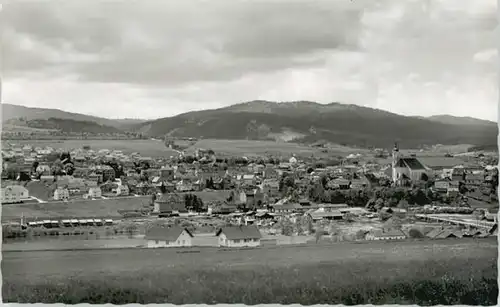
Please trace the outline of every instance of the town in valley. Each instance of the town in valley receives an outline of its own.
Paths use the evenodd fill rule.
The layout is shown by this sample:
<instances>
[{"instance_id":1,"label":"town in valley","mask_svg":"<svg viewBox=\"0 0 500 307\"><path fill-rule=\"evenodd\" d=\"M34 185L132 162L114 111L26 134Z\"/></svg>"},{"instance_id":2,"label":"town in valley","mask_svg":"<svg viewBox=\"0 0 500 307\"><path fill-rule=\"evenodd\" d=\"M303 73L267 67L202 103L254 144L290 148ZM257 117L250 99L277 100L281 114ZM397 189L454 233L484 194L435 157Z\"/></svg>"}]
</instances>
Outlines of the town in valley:
<instances>
[{"instance_id":1,"label":"town in valley","mask_svg":"<svg viewBox=\"0 0 500 307\"><path fill-rule=\"evenodd\" d=\"M278 156L228 156L210 149L197 148L191 153L176 150L176 155L165 157L149 157L141 155L140 150L131 153L110 149L94 149L83 140L81 148L65 149L27 143L17 144L13 141L5 141L2 150L2 214L4 245L23 246L18 243L37 237L79 236L88 239L123 237L134 239L122 246L141 248L211 246L218 247L253 247L274 245L348 241L385 240L485 238L497 235L498 200L497 196L498 172L496 155L488 152L442 153L422 149L411 151L398 148L365 150L321 159L284 153ZM176 147L175 141L170 138L163 141L166 151Z\"/></svg>"}]
</instances>

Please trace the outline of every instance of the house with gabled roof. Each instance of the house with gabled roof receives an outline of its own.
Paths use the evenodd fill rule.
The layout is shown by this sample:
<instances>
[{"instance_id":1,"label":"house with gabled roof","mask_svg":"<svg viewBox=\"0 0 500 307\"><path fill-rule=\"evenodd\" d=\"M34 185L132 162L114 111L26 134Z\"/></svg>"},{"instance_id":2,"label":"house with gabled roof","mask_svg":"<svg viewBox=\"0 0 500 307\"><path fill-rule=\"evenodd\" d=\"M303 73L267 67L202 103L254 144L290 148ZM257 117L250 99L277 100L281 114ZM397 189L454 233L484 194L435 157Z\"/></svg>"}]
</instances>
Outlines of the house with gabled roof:
<instances>
[{"instance_id":1,"label":"house with gabled roof","mask_svg":"<svg viewBox=\"0 0 500 307\"><path fill-rule=\"evenodd\" d=\"M303 207L298 203L290 203L286 202L288 203L279 203L272 205L273 209L273 212L278 213L285 214L299 212L303 210Z\"/></svg>"},{"instance_id":2,"label":"house with gabled roof","mask_svg":"<svg viewBox=\"0 0 500 307\"><path fill-rule=\"evenodd\" d=\"M220 229L216 232L216 236L220 239L218 239L219 246L224 247L255 247L260 246L260 241L262 236L259 230L256 226L252 225L241 225L239 226L232 226L224 227Z\"/></svg>"},{"instance_id":3,"label":"house with gabled roof","mask_svg":"<svg viewBox=\"0 0 500 307\"><path fill-rule=\"evenodd\" d=\"M467 173L465 176L465 184L469 186L479 186L485 181L484 176L484 175L479 174Z\"/></svg>"},{"instance_id":4,"label":"house with gabled roof","mask_svg":"<svg viewBox=\"0 0 500 307\"><path fill-rule=\"evenodd\" d=\"M436 228L426 234L425 236L432 239L437 239L456 238L461 238L463 237L463 233L457 230L448 228L440 227L441 228Z\"/></svg>"},{"instance_id":5,"label":"house with gabled roof","mask_svg":"<svg viewBox=\"0 0 500 307\"><path fill-rule=\"evenodd\" d=\"M18 185L7 185L9 186L2 187L1 190L1 202L2 204L11 203L19 203L29 199L29 191L24 186Z\"/></svg>"},{"instance_id":6,"label":"house with gabled roof","mask_svg":"<svg viewBox=\"0 0 500 307\"><path fill-rule=\"evenodd\" d=\"M146 233L145 238L147 242L146 244L148 248L178 247L187 247L192 246L192 241L193 235L187 228L183 228L176 226L169 227L153 227L147 230Z\"/></svg>"},{"instance_id":7,"label":"house with gabled roof","mask_svg":"<svg viewBox=\"0 0 500 307\"><path fill-rule=\"evenodd\" d=\"M313 221L322 220L342 220L343 218L343 214L339 211L341 210L324 210L324 208L321 208L316 210L312 209L311 210L313 211L308 212L307 216L311 218Z\"/></svg>"}]
</instances>

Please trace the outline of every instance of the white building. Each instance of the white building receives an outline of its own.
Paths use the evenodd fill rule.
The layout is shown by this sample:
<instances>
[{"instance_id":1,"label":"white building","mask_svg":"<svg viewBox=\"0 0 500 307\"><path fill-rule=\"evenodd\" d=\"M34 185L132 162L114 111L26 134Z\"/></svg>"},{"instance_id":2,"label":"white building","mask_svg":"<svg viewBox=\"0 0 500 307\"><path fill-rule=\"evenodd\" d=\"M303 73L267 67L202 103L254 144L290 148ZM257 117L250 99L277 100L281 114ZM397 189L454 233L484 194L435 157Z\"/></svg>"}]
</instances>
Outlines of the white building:
<instances>
[{"instance_id":1,"label":"white building","mask_svg":"<svg viewBox=\"0 0 500 307\"><path fill-rule=\"evenodd\" d=\"M129 189L127 185L121 185L121 184L117 186L118 187L112 189L113 194L115 194L117 196L128 196L129 194Z\"/></svg>"},{"instance_id":2,"label":"white building","mask_svg":"<svg viewBox=\"0 0 500 307\"><path fill-rule=\"evenodd\" d=\"M175 226L170 227L154 227L147 230L145 238L147 242L147 247L150 248L177 247L187 247L192 246L192 239L194 236L190 233L188 229Z\"/></svg>"},{"instance_id":3,"label":"white building","mask_svg":"<svg viewBox=\"0 0 500 307\"><path fill-rule=\"evenodd\" d=\"M101 187L90 187L87 194L86 194L85 198L101 198L102 196L102 192L100 188Z\"/></svg>"},{"instance_id":4,"label":"white building","mask_svg":"<svg viewBox=\"0 0 500 307\"><path fill-rule=\"evenodd\" d=\"M10 185L3 188L1 188L1 203L19 203L30 198L29 196L29 192L25 187L18 185Z\"/></svg>"},{"instance_id":5,"label":"white building","mask_svg":"<svg viewBox=\"0 0 500 307\"><path fill-rule=\"evenodd\" d=\"M370 232L366 235L366 240L402 240L406 238L406 236L403 231L395 229L391 230L377 230Z\"/></svg>"},{"instance_id":6,"label":"white building","mask_svg":"<svg viewBox=\"0 0 500 307\"><path fill-rule=\"evenodd\" d=\"M66 188L58 187L54 192L54 200L68 200L69 198L69 190Z\"/></svg>"},{"instance_id":7,"label":"white building","mask_svg":"<svg viewBox=\"0 0 500 307\"><path fill-rule=\"evenodd\" d=\"M255 247L260 246L260 241L262 236L259 230L256 226L252 225L247 226L243 225L238 226L234 226L224 227L217 231L216 236L219 237L219 246L228 247Z\"/></svg>"}]
</instances>

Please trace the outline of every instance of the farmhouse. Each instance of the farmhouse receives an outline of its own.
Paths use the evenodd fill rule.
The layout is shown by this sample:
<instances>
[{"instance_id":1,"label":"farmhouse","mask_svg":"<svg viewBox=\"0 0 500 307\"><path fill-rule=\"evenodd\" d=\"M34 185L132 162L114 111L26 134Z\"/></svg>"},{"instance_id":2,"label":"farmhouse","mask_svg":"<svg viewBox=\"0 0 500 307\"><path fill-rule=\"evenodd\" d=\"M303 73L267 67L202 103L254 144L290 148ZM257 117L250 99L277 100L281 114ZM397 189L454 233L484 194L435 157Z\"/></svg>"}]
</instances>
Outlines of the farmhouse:
<instances>
[{"instance_id":1,"label":"farmhouse","mask_svg":"<svg viewBox=\"0 0 500 307\"><path fill-rule=\"evenodd\" d=\"M437 239L456 238L462 238L463 236L462 232L461 232L457 230L449 229L437 228L433 230L426 234L426 237L433 239Z\"/></svg>"},{"instance_id":2,"label":"farmhouse","mask_svg":"<svg viewBox=\"0 0 500 307\"><path fill-rule=\"evenodd\" d=\"M301 205L297 203L286 203L282 204L274 204L273 207L273 211L277 213L285 214L288 213L292 213L300 211L303 209Z\"/></svg>"},{"instance_id":3,"label":"farmhouse","mask_svg":"<svg viewBox=\"0 0 500 307\"><path fill-rule=\"evenodd\" d=\"M145 238L147 242L147 247L150 248L173 247L187 247L192 246L192 238L194 237L188 229L175 226L170 227L154 227L147 230Z\"/></svg>"},{"instance_id":4,"label":"farmhouse","mask_svg":"<svg viewBox=\"0 0 500 307\"><path fill-rule=\"evenodd\" d=\"M224 227L217 231L216 236L219 237L219 246L230 247L253 247L260 246L260 241L262 237L260 232L258 228L254 225L246 226L243 225L239 226L234 226Z\"/></svg>"},{"instance_id":5,"label":"farmhouse","mask_svg":"<svg viewBox=\"0 0 500 307\"><path fill-rule=\"evenodd\" d=\"M160 196L154 203L154 212L162 214L166 214L177 213L186 211L184 199L179 195L175 193L165 193Z\"/></svg>"},{"instance_id":6,"label":"farmhouse","mask_svg":"<svg viewBox=\"0 0 500 307\"><path fill-rule=\"evenodd\" d=\"M484 181L484 176L479 174L475 174L467 173L465 179L465 183L470 186L477 186L481 185Z\"/></svg>"}]
</instances>

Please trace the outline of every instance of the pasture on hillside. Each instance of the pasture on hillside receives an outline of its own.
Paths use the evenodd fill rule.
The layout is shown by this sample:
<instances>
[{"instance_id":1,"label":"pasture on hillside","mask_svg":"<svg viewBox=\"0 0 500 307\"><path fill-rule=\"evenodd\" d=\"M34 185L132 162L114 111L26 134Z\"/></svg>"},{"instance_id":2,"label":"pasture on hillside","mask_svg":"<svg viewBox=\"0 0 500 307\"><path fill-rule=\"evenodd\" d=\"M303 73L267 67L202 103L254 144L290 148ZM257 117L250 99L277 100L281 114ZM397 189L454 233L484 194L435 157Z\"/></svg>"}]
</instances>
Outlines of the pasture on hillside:
<instances>
[{"instance_id":1,"label":"pasture on hillside","mask_svg":"<svg viewBox=\"0 0 500 307\"><path fill-rule=\"evenodd\" d=\"M186 154L194 154L197 149L213 149L218 157L227 157L235 155L252 157L265 156L270 155L288 157L294 154L300 157L330 157L336 155L346 156L351 153L362 153L368 151L363 149L356 149L340 145L332 145L327 148L320 148L294 143L267 141L248 140L202 139L185 149ZM137 152L144 156L169 158L171 156L178 156L178 152L166 147L162 140L12 140L7 142L14 144L21 144L21 146L28 144L42 147L49 146L56 149L61 148L67 150L82 148L83 146L88 145L94 150L106 149L115 150L120 150L127 154Z\"/></svg>"},{"instance_id":2,"label":"pasture on hillside","mask_svg":"<svg viewBox=\"0 0 500 307\"><path fill-rule=\"evenodd\" d=\"M260 303L339 304L419 304L423 305L446 304L496 305L498 295L497 274L497 243L496 239L351 243L345 243L247 249L189 248L68 251L34 252L4 252L2 264L3 282L3 297L6 302L83 303L172 303L177 304L200 303L236 303L255 304Z\"/></svg>"},{"instance_id":3,"label":"pasture on hillside","mask_svg":"<svg viewBox=\"0 0 500 307\"><path fill-rule=\"evenodd\" d=\"M339 145L328 148L325 153L323 148L317 148L295 143L251 140L233 140L211 139L203 139L187 149L186 152L191 153L200 148L205 149L212 149L218 155L228 156L233 155L246 156L251 157L271 155L289 157L294 153L296 156L309 157L313 155L317 157L326 157L334 155L346 155L353 152L357 152L361 150Z\"/></svg>"}]
</instances>

